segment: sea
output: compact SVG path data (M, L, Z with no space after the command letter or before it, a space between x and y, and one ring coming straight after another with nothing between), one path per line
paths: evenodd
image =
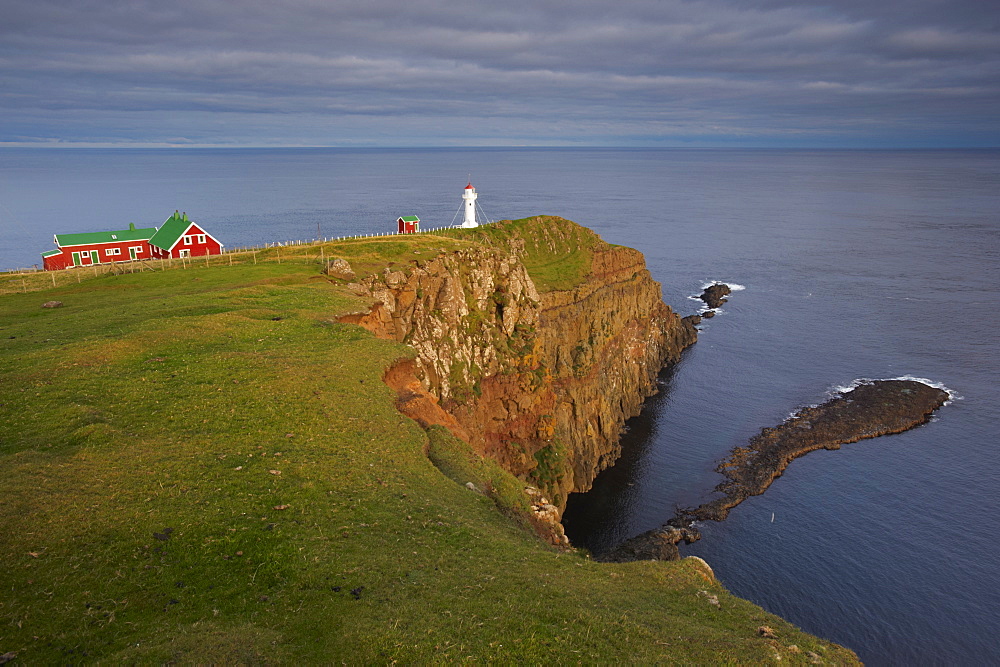
M591 491L571 496L564 521L574 544L598 553L668 520L677 507L693 507L712 497L717 462L764 427L777 425L796 410L862 378L919 377L948 388L954 397L929 423L908 432L812 453L795 461L767 492L736 507L725 522L699 524L703 539L681 551L704 558L727 588L812 633L848 646L872 665L1000 665L1000 390L1000 150L467 149L0 149L0 268L32 267L53 244L53 234L157 225L180 209L230 247L393 230L397 216L418 215L424 228L458 223L461 193L469 180L477 187L482 213L492 220L556 214L592 228L609 242L641 249L667 303L682 316L698 312L702 303L691 298L715 280L737 287L717 316L703 322L698 343L660 377L660 390L628 424L621 461L600 475Z

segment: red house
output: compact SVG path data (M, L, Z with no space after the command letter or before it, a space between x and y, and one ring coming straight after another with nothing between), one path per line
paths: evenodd
M42 253L44 270L58 270L72 267L125 261L202 256L208 254L221 254L222 244L200 227L188 219L187 215L176 212L158 228L137 228L131 223L128 230L71 234L56 234L54 238L57 249Z
M412 233L419 232L419 225L420 219L416 216L404 216L397 219L398 229L398 233Z
M200 226L190 221L186 213L175 212L156 231L149 240L151 255L153 259L190 257L221 254L223 245Z

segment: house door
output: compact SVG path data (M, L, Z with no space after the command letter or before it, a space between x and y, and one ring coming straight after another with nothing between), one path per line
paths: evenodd
M98 264L99 262L98 250L93 250L91 252L90 250L91 259L91 263L94 264Z
M80 252L72 252L72 262L73 266L79 266L82 264L81 260L81 256Z
M137 258L137 252L135 247L131 247L129 248L130 258L132 260L136 260Z

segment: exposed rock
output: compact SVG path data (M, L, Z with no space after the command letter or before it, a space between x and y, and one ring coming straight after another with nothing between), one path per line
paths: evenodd
M715 310L728 301L723 297L731 293L731 289L728 285L721 283L714 283L706 288L699 297L710 308Z
M62 307L63 303L60 301L51 300L53 301L48 301L43 303L41 307L46 308L55 308Z
M721 608L721 607L717 594L712 594L707 591L701 590L696 594L700 597L705 597L707 602L713 606L717 608Z
M368 287L359 283L352 283L347 284L347 288L356 295L360 296L364 296L371 297L371 292Z
M377 335L409 344L416 352L415 359L402 361L387 372L386 382L397 390L400 410L424 424L441 424L519 477L542 486L559 514L570 492L587 490L598 472L615 461L620 453L619 437L626 419L639 413L644 398L656 391L656 376L665 364L677 360L682 349L696 340L696 330L690 319L682 320L662 302L659 285L649 275L640 252L606 244L590 231L562 219L547 219L501 250L480 245L413 262L406 270L386 270L362 280L375 302L367 312L342 317L341 321L362 325ZM570 235L587 236L592 267L585 280L571 289L539 293L521 259L525 244L543 244L551 252L560 253Z
M716 314L716 310L708 310L704 312L700 315L705 319L709 319L714 318Z
M627 562L641 560L658 560L673 561L680 560L679 551L677 545L682 541L689 544L699 539L700 535L696 530L688 528L679 528L670 526L663 527L645 532L622 543L614 549L599 556L595 559L604 562Z
M323 273L332 277L349 281L356 281L356 274L350 264L345 260L341 258L336 258L327 262L325 267Z
M695 520L724 520L730 510L748 497L762 494L795 458L819 449L839 449L841 445L869 438L906 431L928 421L932 413L948 400L948 393L918 381L902 380L875 380L835 396L821 405L804 408L776 428L765 428L744 447L734 447L729 458L719 464L715 470L728 478L713 489L722 496L693 509L681 510L661 528L644 533L623 543L599 559L616 561L654 559L678 560L677 545L682 540L688 543L698 540L701 534L692 526Z
M918 381L904 380L878 380L862 384L847 392L835 396L821 405L801 409L791 418L775 428L765 428L744 447L733 448L729 458L719 464L716 469L728 479L714 489L723 496L691 510L681 511L680 518L687 520L724 520L731 509L750 496L762 494L795 458L819 449L836 450L842 445L869 438L906 431L930 420L931 414L948 400L948 393Z
M758 635L765 638L770 639L776 639L776 635L773 629L768 626L760 626L757 630Z

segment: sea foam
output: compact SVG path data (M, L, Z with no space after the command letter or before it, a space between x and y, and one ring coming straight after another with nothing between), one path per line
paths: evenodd
M884 380L894 380L913 381L920 382L927 385L944 391L948 394L949 398L943 405L948 405L957 400L962 400L962 396L942 383L925 378L918 377L911 375L906 375L902 376L889 378L884 378ZM871 378L858 378L845 385L834 386L827 391L827 395L831 398L848 392L862 385L869 384L879 380Z
M942 407L949 405L956 400L963 400L962 396L942 383L910 375L879 379L871 378L858 378L844 385L836 385L828 389L825 394L828 400L841 396L860 386L884 380L900 380L920 382L929 386L945 391L949 397ZM789 413L782 423L797 418L803 409L819 407L822 403L816 403L800 407Z
M700 289L703 291L709 287L713 285L720 284L724 284L728 286L733 291L741 291L747 288L743 285L731 282L717 280L714 280L703 283Z

